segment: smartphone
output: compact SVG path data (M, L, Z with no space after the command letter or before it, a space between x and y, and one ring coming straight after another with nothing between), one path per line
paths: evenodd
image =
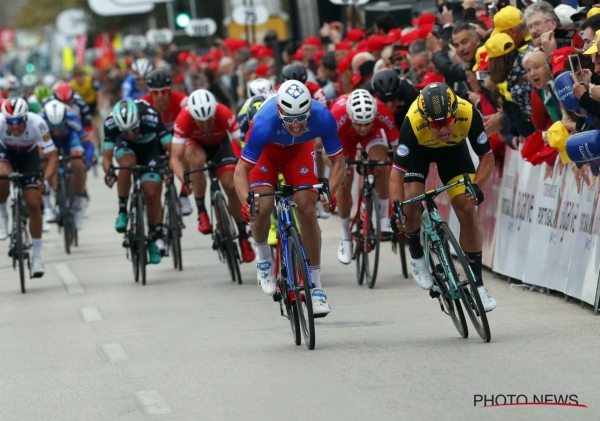
M477 71L476 73L475 71L476 79L479 81L483 81L488 78L488 74L489 75L487 71Z
M570 69L575 78L579 83L583 83L582 67L581 64L580 58L578 54L572 54L568 56L568 57Z

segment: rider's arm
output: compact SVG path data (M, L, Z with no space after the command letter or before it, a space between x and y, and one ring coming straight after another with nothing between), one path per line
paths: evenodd
M37 127L40 135L38 145L41 149L43 154L48 160L45 168L44 175L44 180L49 181L53 178L58 166L57 152L53 141L52 141L48 127L43 119Z
M390 175L389 190L390 188L390 198L392 201L397 199L401 201L405 200L404 185L404 177L411 160L411 149L418 147L418 142L409 119L405 118L400 130L400 143L397 147L394 156L394 161Z
M102 161L104 173L107 175L109 168L112 164L114 149L118 132L112 116L109 115L106 119L104 123L104 137L105 139L103 143L103 161Z
M480 161L477 169L475 178L473 182L479 185L483 185L491 175L494 169L495 165L494 157L489 142L488 137L485 130L481 116L477 110L473 108L472 121L468 136L470 144L474 151L479 157Z
M325 109L319 122L318 123L318 136L320 136L325 150L329 158L332 163L332 167L329 181L331 194L335 194L341 183L344 173L344 163L342 153L342 146L338 135L336 119L329 110Z
M171 143L170 165L174 173L181 182L184 183L184 159L185 145L189 138L186 130L187 124L187 120L185 115L188 111L183 110L178 116L175 122L174 131L174 136Z
M254 165L241 159L237 163L234 174L234 183L237 195L241 203L246 203L247 196L250 189L248 180L249 174L252 169Z

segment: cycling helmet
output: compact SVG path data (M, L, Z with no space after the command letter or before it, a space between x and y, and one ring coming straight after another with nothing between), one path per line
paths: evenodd
M400 93L400 79L398 74L395 70L387 69L376 72L372 78L371 85L374 95L382 101L386 102L398 98Z
M42 83L47 86L52 88L57 81L57 80L55 76L51 74L47 74L49 75L45 75L42 79Z
M38 77L34 74L28 73L24 75L23 75L21 79L21 82L24 87L29 88L34 87L38 82Z
M157 69L150 72L147 77L146 82L149 89L158 89L169 88L172 82L172 78L167 70Z
M259 95L267 96L273 93L273 86L271 82L267 79L263 78L259 78L248 82L247 87L247 97L250 98L254 96Z
M138 58L132 63L131 68L134 74L139 77L146 77L154 68L154 67L148 58Z
M67 110L65 104L55 99L53 99L44 105L43 109L45 114L46 119L50 125L55 126L60 125L64 121L66 114Z
M284 81L291 80L297 80L305 84L307 80L307 70L303 65L299 64L287 64L282 70L282 77Z
M216 113L217 103L216 99L210 91L203 89L198 89L190 94L187 103L188 110L194 120L206 121L213 117Z
M253 97L248 105L247 118L249 122L253 121L254 117L258 111L262 106L264 103L266 99L264 96L260 95Z
M6 100L2 103L2 113L6 119L18 118L22 118L26 117L29 110L28 102L23 98L17 97L15 98L10 98Z
M293 116L307 113L310 110L312 101L310 92L304 84L297 80L287 80L281 84L277 92L277 103L278 109L282 114Z
M116 103L112 110L112 115L116 125L120 131L129 131L137 129L140 123L138 108L137 104L131 99L123 99Z
M42 102L47 98L52 96L52 89L45 85L38 85L34 90L34 94L40 103L41 102Z
M366 89L355 89L349 96L346 103L346 107L347 113L353 123L362 124L369 124L373 122L377 114L377 104L375 99Z
M441 121L455 117L458 106L457 97L455 93L449 86L444 83L434 82L422 89L417 100L417 107L420 114L426 121L431 122Z
M5 78L8 84L8 90L11 91L15 91L19 89L20 89L21 85L19 79L15 76L10 74L5 77Z
M74 95L74 91L71 85L67 82L60 82L55 85L53 89L54 97L60 101L64 103L68 103L72 100Z

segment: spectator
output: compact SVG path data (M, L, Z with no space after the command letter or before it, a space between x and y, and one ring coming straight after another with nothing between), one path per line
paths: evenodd
M433 63L431 59L431 54L427 47L426 41L422 39L414 42L409 48L409 58L410 68L413 74L411 80L415 85L421 82L427 73L435 71Z
M532 38L533 44L537 47L541 47L541 38L542 34L548 33L547 38L551 39L554 37L550 33L560 26L560 21L554 10L553 6L545 1L540 1L533 4L525 10L524 16L527 28Z
M523 14L520 10L513 6L506 6L498 11L494 16L493 20L494 24L494 28L492 35L499 33L505 33L511 37L515 44L516 49L525 52L530 46L531 38L528 31Z

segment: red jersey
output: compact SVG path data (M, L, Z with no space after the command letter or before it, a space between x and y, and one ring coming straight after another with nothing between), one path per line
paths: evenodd
M188 111L187 107L183 108L177 117L175 123L173 142L182 144L189 141L198 143L209 146L220 144L226 137L229 141L233 139L240 138L241 134L238 122L234 113L225 105L218 102L214 122L210 132L204 133L198 126Z
M342 143L343 153L345 157L354 158L356 148L359 143L365 148L372 142L395 146L399 138L399 131L395 123L394 117L384 104L377 99L377 114L370 131L365 136L361 136L356 132L346 111L346 104L349 94L345 94L337 98L330 108L330 110L336 120L337 124L338 135Z
M186 105L187 97L184 93L170 91L169 96L169 104L166 111L159 113L162 121L168 130L172 132L174 127L176 118L180 112ZM154 108L154 102L153 104L152 94L149 92L140 98L145 101L149 104Z

